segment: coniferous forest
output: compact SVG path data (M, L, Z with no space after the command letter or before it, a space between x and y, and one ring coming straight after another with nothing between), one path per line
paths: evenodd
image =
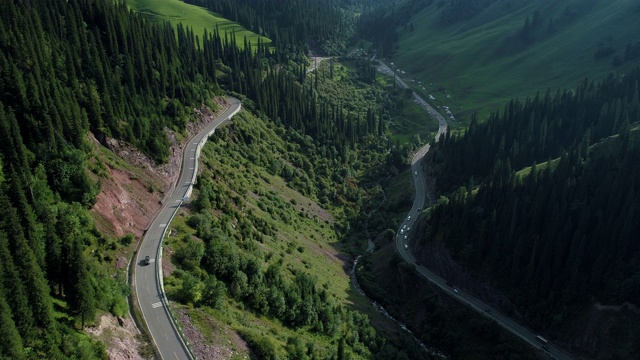
M212 98L225 90L244 95L248 107L264 112L278 123L332 145L327 157L342 162L347 150L369 135L378 136L385 127L376 108L361 112L346 109L319 96L311 82L305 85L305 67L286 61L300 56L301 44L311 38L295 38L299 31L295 26L278 31L278 37L286 46L276 51L260 44L253 48L245 42L242 48L232 34L222 34L215 29L201 36L182 26L174 28L169 24L152 25L133 12L122 2L86 0L74 1L3 1L0 18L0 127L1 144L0 199L2 203L0 229L0 313L4 338L0 353L11 358L91 358L104 356L102 345L76 332L102 311L124 316L127 311L126 296L130 293L123 274L110 274L102 264L103 258L88 253L88 249L102 249L108 241L96 228L88 212L95 201L101 183L85 171L95 166L87 134L91 134L100 141L112 137L132 144L158 163L168 160L170 144L165 129L181 132L191 119L191 108L204 104L214 108ZM330 25L331 32L323 35L328 39L335 36L336 26ZM328 3L327 14L339 14ZM344 23L343 15L335 15L335 22ZM272 65L284 61L277 72Z
M80 335L73 329L83 327L100 310L123 316L128 311L126 300L129 290L122 273L112 277L101 264L102 259L86 255L87 247L101 249L106 239L97 231L88 211L95 201L101 184L88 176L86 169L91 166L87 134L91 132L98 140L107 135L130 142L160 163L168 158L168 140L163 128L184 128L184 107L206 101L219 91L214 79L198 69L187 54L195 52L193 35L180 28L177 34L169 25L150 27L121 3L96 1L3 1L0 17L0 121L2 141L0 191L3 212L0 230L0 303L3 337L0 353L11 358L103 358L103 345Z
M171 157L169 131L184 135L196 109L205 106L215 110L214 96L234 94L251 114L241 115L242 123L217 132L212 141L238 143L218 152L229 151L237 164L244 155L324 207L340 207L342 217L331 227L354 243L363 224L357 220L367 194L356 178L377 166L381 178L403 170L411 144L390 146L388 96L369 88L366 100L354 102L355 93L333 97L336 87L376 83L376 73L371 60L356 60L357 81L346 75L334 79L334 63L309 75L303 62L311 47L331 55L344 53L356 30L383 54L392 54L399 35L380 26L380 20L400 27L400 21L432 1L411 1L394 10L387 1L189 0L185 2L208 8L272 40L271 45L250 42L215 28L197 35L187 26L148 22L121 1L88 0L2 1L0 15L0 337L0 358L29 359L107 358L104 345L81 331L101 313L126 316L130 289L124 272L113 272L102 253L114 240L99 231L89 211L102 187L92 138L105 145L110 137L134 146L159 165ZM513 100L481 122L474 118L466 131L445 134L424 159L440 198L421 220L416 256L428 259L427 248L442 244L459 263L506 294L518 315L538 331L559 326L587 303L634 304L640 296L639 190L640 162L640 68L598 81L584 80L573 91L550 91L522 100ZM303 328L329 340L335 358L421 355L417 344L392 344L372 327L367 316L343 306L313 276L263 261L257 245L276 234L276 225L250 213L232 225L231 214L238 212L228 200L247 189L229 189L202 177L188 223L194 234L174 256L184 289L203 289L207 296L185 290L178 301L215 308L223 293L248 310L295 330ZM295 206L266 191L259 194L258 207L291 226ZM440 2L443 24L465 19L462 1ZM246 335L260 354L279 353L272 343L253 333ZM257 143L277 133L286 144L263 149ZM640 336L633 335L627 355L640 353ZM494 1L474 1L467 10L477 12ZM362 6L356 23L354 5Z
M634 303L640 294L640 244L637 240L639 219L637 209L640 146L637 127L640 116L639 82L640 72L637 68L623 76L612 76L600 82L586 80L573 91L541 94L523 101L513 100L483 123L474 121L464 135L443 137L428 155L430 169L443 196L428 217L422 237L422 242L440 242L450 249L455 259L468 266L478 278L488 278L508 295L532 325L542 330L561 324L581 307L594 301L609 304Z
M314 45L330 55L337 55L345 51L349 37L353 34L351 17L340 5L345 1L337 0L323 0L310 2L290 0L225 0L221 1L211 0L187 0L188 3L204 7L242 24L248 29L258 34L263 35L271 39L276 49L282 56L303 55L307 53L310 45Z

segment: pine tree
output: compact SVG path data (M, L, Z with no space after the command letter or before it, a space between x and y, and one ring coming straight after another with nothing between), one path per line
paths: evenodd
M93 321L96 313L96 299L95 290L91 280L90 274L84 261L84 257L79 248L80 247L77 243L74 247L74 253L76 253L75 274L75 282L73 291L71 295L70 304L71 308L79 314L81 318L81 328L84 329L86 319Z
M53 311L51 299L44 275L37 263L32 250L28 245L21 228L17 212L4 195L0 195L0 207L2 207L2 227L6 232L7 237L10 239L9 243L9 247L17 269L20 273L20 279L25 284L30 284L26 288L27 297L33 314L34 323L38 326L44 328L54 328Z
M23 359L24 357L24 352L22 340L11 315L12 313L10 308L6 300L6 295L1 280L0 282L0 325L0 340L0 358ZM0 274L0 280L2 277Z
M7 297L8 303L15 320L15 325L21 336L25 340L32 341L35 336L34 322L32 310L29 306L29 302L24 285L21 281L15 281L20 278L19 273L15 266L9 250L9 242L5 232L0 229L0 266L2 269L0 279L4 286L5 293L11 295Z

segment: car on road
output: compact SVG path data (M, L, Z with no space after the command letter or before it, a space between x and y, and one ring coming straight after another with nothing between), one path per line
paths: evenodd
M459 290L454 288L453 290L455 294L459 294Z
M407 218L407 221L410 221L411 217L410 214Z
M492 313L491 309L487 309L489 308L485 309L485 312L488 314L492 314Z
M406 240L407 239L407 235L404 235L404 239Z
M408 249L408 245L406 243L404 246L405 249Z
M447 285L451 287L453 287L453 284L449 281L447 281L446 284Z
M144 265L149 265L150 263L150 256L147 255L147 257L146 255L143 261Z
M414 176L417 176L417 171L415 171L414 174Z

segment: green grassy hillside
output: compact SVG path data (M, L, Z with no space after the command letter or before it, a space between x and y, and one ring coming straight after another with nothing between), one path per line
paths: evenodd
M196 35L201 36L205 29L212 31L217 26L222 35L225 32L234 33L241 47L245 36L253 46L258 43L258 38L262 38L262 43L270 43L269 39L258 35L244 28L237 23L226 19L201 7L196 6L184 3L180 0L126 0L126 3L132 8L152 21L169 21L173 24L183 23L183 25L191 27Z
M244 110L229 123L219 128L202 150L203 167L192 202L182 209L171 225L173 235L167 238L165 244L165 263L176 263L178 269L164 279L168 297L182 302L208 304L204 306L175 305L179 312L188 314L194 327L203 337L189 339L198 354L206 345L219 351L238 352L237 359L248 354L236 339L242 338L258 358L334 359L340 351L340 337L346 337L350 345L347 351L352 359L369 359L396 358L382 355L370 339L390 342L412 358L423 358L424 353L390 321L374 310L373 306L350 285L347 270L352 262L338 229L340 220L314 200L296 189L299 179L286 180L273 172L279 163L296 171L296 177L306 178L301 169L295 167L291 156L301 156L289 150L299 145L292 142L287 131ZM283 294L296 290L290 284L303 273L315 288L322 303L330 304L337 321L334 331L324 330L333 324L328 319L323 327L314 323L292 326L287 314L277 319L272 308L279 306L277 292L284 286ZM262 275L250 278L246 289L256 287L256 281L264 282L260 287L269 299L260 310L252 298L261 296L259 290L240 290L235 279L224 286L215 305L211 305L201 278L225 280L224 276L205 273L213 267L214 253L225 254L219 261L230 266L252 262ZM193 257L190 248L200 248L198 266L191 270L186 266ZM214 198L212 202L200 200L209 193L207 182L213 189ZM301 305L290 303L288 299L283 311L293 312ZM187 284L196 275L196 291L190 292ZM282 279L284 285L272 284L273 279ZM239 295L244 291L252 291L250 295ZM322 311L318 311L317 317L324 319ZM399 350L385 349L395 355ZM301 356L300 350L309 357Z
M440 103L450 106L454 114L461 116L479 110L482 116L514 97L523 97L545 89L571 88L586 76L599 78L614 71L624 72L638 62L638 57L624 56L627 45L638 45L636 35L640 29L637 21L640 7L637 2L624 0L612 1L561 1L537 0L533 1L497 1L470 19L443 26L441 12L436 3L426 7L407 21L411 26L399 29L400 37L397 50L392 61L407 74L403 75L423 82L426 94L433 94ZM528 31L524 30L527 16L529 20Z

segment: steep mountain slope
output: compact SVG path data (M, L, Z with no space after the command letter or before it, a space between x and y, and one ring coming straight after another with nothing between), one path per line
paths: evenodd
M97 316L105 313L127 316L126 256L135 246L135 234L142 232L145 220L153 216L154 206L134 220L122 217L124 208L148 193L157 202L166 183L156 177L137 176L135 172L109 151L122 143L130 154L143 153L149 160L147 167L166 162L175 154L171 146L181 141L201 108L216 108L214 97L222 92L221 85L235 91L249 93L260 105L255 105L248 99L249 106L267 108L287 126L304 129L308 125L305 113L317 112L312 134L322 134L336 141L331 156L348 153L356 140L377 132L375 126L366 129L354 127L366 114L346 114L338 105L330 111L319 111L320 103L311 103L309 93L296 92L293 85L305 73L301 64L275 65L277 61L266 46L238 46L236 39L214 31L197 39L193 29L167 24L152 24L130 10L124 2L83 0L21 1L3 1L0 17L0 229L0 314L5 341L0 344L0 358L106 358L105 347L81 330L94 324ZM109 189L123 195L120 204L103 204L99 196L102 178ZM342 121L340 132L331 127L334 120ZM380 117L372 114L366 119L373 125ZM121 172L110 172L110 166L127 168ZM137 196L127 198L119 186L132 193ZM278 56L286 57L290 52L284 49Z
M467 14L462 9L470 4L460 1L432 2L416 14L404 19L405 26L398 28L399 38L393 59L400 69L425 84L425 92L434 94L437 99L450 106L455 113L467 114L480 109L484 115L509 99L531 95L547 89L569 88L586 76L599 78L613 71L624 73L640 57L640 45L636 36L640 28L637 21L640 6L637 2L624 0L610 1L515 1L498 0L485 2ZM416 1L399 1L394 9L399 9ZM446 94L450 99L443 100Z
M126 0L127 4L138 13L149 20L160 23L168 21L175 25L181 24L192 29L195 35L201 37L206 29L210 34L215 28L219 29L222 33L226 32L234 36L238 39L240 45L245 36L253 46L257 45L259 38L262 43L269 43L270 39L258 35L253 32L247 30L235 22L224 18L201 7L189 4L179 0L165 0L161 1L151 0Z
M428 154L428 164L442 197L426 215L419 229L420 243L416 248L417 256L444 277L490 301L496 301L495 290L478 285L486 282L509 297L501 305L536 330L557 338L566 347L589 358L604 358L612 354L624 358L636 353L640 342L639 329L618 315L620 311L628 311L629 318L636 318L635 308L640 288L640 248L635 236L640 230L637 209L640 148L636 128L640 118L639 69L634 69L623 77L611 77L599 83L584 81L574 91L536 97L523 103L513 101L483 123L473 122L463 136L445 138ZM450 262L461 264L470 272L471 277L454 270L458 265L442 266L443 260L451 254ZM528 163L533 164L522 178L515 174ZM625 333L615 333L622 327L626 328ZM545 161L545 166L534 165Z
M0 228L0 304L3 332L9 339L0 345L0 358L105 358L104 346L80 331L87 325L92 325L97 315L105 312L122 317L128 314L126 272L115 263L123 248L134 247L132 234L100 232L88 209L96 204L101 179L110 175L93 142L96 138L106 144L108 138L114 137L147 154L152 162L164 162L169 156L169 142L166 127L181 133L191 118L188 108L203 103L213 104L211 98L217 88L216 81L195 83L196 72L194 66L177 66L178 55L187 53L179 50L175 32L169 27L149 27L121 3L97 1L4 1L0 15L0 172L0 200L2 204Z

